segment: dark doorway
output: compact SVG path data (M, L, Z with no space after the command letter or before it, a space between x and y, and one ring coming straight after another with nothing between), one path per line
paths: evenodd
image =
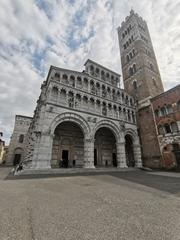
M113 163L113 167L117 167L117 162L116 153L113 153L112 156Z
M62 162L63 167L67 168L68 166L68 150L63 150L62 152L62 156L63 164Z
M130 167L134 167L135 165L134 154L133 147L133 143L132 139L130 135L126 135L125 138L125 146L126 158L127 166Z
M97 149L94 149L94 166L97 166Z
M13 164L15 166L20 163L21 158L21 154L15 154Z
M180 148L178 143L176 144L175 142L173 145L173 151L176 159L177 167L180 168Z

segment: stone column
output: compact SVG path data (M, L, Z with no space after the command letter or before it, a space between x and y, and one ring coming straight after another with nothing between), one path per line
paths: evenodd
M85 138L84 141L84 168L95 168L94 163L94 139L89 138Z
M36 154L34 155L33 153L33 159L32 168L39 169L47 169L51 168L52 147L53 137L54 136L49 133L42 133L40 140L40 141L37 145L37 149L35 150Z
M138 167L142 167L141 153L141 149L139 144L134 144L133 147L134 154L135 166Z
M127 168L126 158L125 149L125 142L120 142L116 144L117 152L117 168Z

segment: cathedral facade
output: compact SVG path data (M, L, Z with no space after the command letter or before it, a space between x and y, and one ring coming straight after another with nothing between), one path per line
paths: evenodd
M141 155L136 123L134 99L122 89L119 89L120 75L88 59L85 65L85 70L82 72L78 72L51 66L46 81L44 81L41 88L41 92L26 138L25 155L23 161L25 167L34 169L55 168L60 167L63 162L64 167L83 167L87 168L102 167L124 167L132 166L142 167Z

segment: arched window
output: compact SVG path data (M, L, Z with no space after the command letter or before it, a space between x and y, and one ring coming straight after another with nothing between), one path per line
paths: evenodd
M136 66L137 65L133 64L133 73L136 73Z
M165 133L171 133L171 131L172 133L171 128L169 124L166 124L164 125Z
M127 55L126 59L127 57L127 62L129 62L130 58L129 60L129 55Z
M100 101L98 100L96 100L96 106L99 111L100 109Z
M106 73L106 78L110 79L109 78L109 73Z
M108 106L108 110L111 111L112 107L112 106L109 102Z
M130 67L129 70L129 76L132 76L133 74L133 68Z
M90 74L93 75L94 75L94 66L92 64L90 67Z
M133 106L133 101L131 97L130 100L130 105Z
M113 105L114 112L115 111L117 110L117 106L115 105Z
M137 88L137 81L133 81L133 86L136 91Z
M173 113L173 111L172 104L171 106L170 104L166 106L167 112L168 114Z
M74 93L70 91L68 94L68 101L69 107L72 107L70 108L74 107Z
M76 99L79 101L81 101L81 95L80 94L76 94Z
M19 137L19 143L23 143L24 139L24 135L22 133Z
M128 104L129 104L129 100L128 96L126 96L126 99L125 103Z
M106 97L106 89L104 85L102 85L102 97Z
M83 96L83 99L84 103L88 103L88 100L87 96Z
M61 89L60 96L61 100L64 101L66 100L66 90L65 89Z
M131 51L130 54L130 59L134 58L133 57Z
M70 85L74 87L75 85L75 78L72 74L70 77Z
M167 108L163 107L161 109L161 115L164 116L166 115L166 109Z
M60 78L60 74L56 72L55 74L55 78L58 79Z
M94 98L90 98L90 107L93 108L94 108L94 102L95 104Z
M174 123L171 123L171 126L172 132L177 132L178 130L178 126L176 122L172 122Z
M76 96L75 107L80 107L81 103L81 95L80 94L76 94Z
M133 56L135 56L135 49L133 49L133 50L132 53L133 51Z
M82 85L82 81L81 77L77 77L77 83L78 87L81 87Z
M99 68L96 68L96 74L99 75L100 71L99 72Z
M57 87L53 87L52 90L52 95L53 99L56 98L57 98L58 94L58 88Z
M101 72L101 79L104 80L105 80L105 74L103 70Z
M107 114L107 109L106 104L107 103L103 102L102 109L102 115L106 116Z
M83 85L83 86L87 91L88 87L88 79L86 78L84 78Z
M65 80L69 79L67 78L69 77L65 74L63 74L62 78Z
M154 69L153 64L150 63L150 68L153 72Z

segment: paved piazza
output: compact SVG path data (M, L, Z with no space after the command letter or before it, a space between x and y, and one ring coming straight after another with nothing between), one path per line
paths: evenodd
M89 174L78 176L72 175L41 178L36 177L29 179L15 179L7 178L10 169L6 168L0 168L0 191L1 195L0 204L0 240L10 239L36 240L69 240L67 239L78 240L136 240L163 240L180 240L180 176L171 174L169 176L162 174L158 175L145 172L139 170L135 171L113 172L97 174Z

